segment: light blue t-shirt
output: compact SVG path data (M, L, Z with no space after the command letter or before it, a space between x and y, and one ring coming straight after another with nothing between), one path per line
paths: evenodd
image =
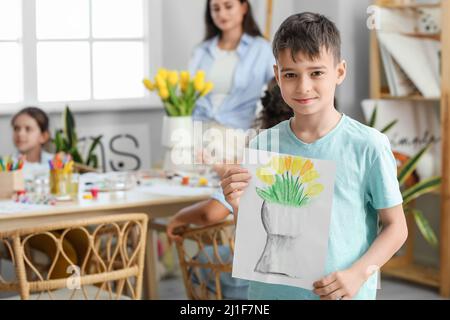
M325 136L309 144L303 142L295 136L290 126L290 120L285 121L270 129L263 132L250 142L250 148L301 156L310 158L335 161L336 167L336 175L330 224L328 244L328 252L325 270L326 274L349 268L356 261L368 250L378 234L378 217L377 210L396 206L402 203L402 199L397 178L396 162L391 150L388 138L383 134L348 117L344 114L336 127ZM308 290L296 287L251 281L249 288L249 299L318 299L319 297ZM361 288L354 299L375 299L377 286L378 274L373 274ZM279 150L271 146L271 134L278 129L279 141ZM213 197L231 209L221 193L216 193Z

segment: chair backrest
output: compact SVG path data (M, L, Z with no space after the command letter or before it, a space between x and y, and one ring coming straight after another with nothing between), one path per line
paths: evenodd
M8 251L16 272L16 278L8 282L0 276L0 290L14 291L19 292L22 299L56 299L60 297L61 291L65 291L64 299L121 299L125 296L132 299L140 299L142 291L143 271L148 217L144 214L118 214L98 216L87 218L74 218L68 220L36 225L31 228L15 229L0 233L0 241ZM47 263L38 263L31 252L39 249L39 244L47 255L48 259ZM66 274L56 274L55 270L61 266L66 267Z
M232 260L234 252L234 222L229 220L220 223L204 227L196 227L188 228L180 232L183 239L181 243L176 244L181 270L186 291L188 298L194 300L208 300L215 299L220 300L224 298L223 289L223 280L226 273L229 278L232 270ZM192 250L193 245L196 249Z

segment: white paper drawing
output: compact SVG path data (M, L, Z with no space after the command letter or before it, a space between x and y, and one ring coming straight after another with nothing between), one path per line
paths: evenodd
M312 283L324 276L328 244L328 233L332 206L335 172L335 165L333 161L312 159L251 149L246 149L244 165L252 175L250 183L240 201L233 266L233 277L312 289Z

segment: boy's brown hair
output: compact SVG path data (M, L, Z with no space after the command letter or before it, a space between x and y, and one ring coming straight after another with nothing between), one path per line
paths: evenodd
M328 51L332 53L337 64L341 59L341 42L340 33L335 24L325 16L320 14L307 12L291 15L281 24L274 37L273 44L273 54L277 60L280 52L285 49L290 49L293 61L295 61L295 55L299 52L306 55L309 59L313 60L319 57L323 47Z

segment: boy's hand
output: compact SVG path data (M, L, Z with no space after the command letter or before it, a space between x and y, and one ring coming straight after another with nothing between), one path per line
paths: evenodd
M366 280L363 274L355 269L350 268L342 271L338 271L331 274L317 281L313 284L314 288L313 293L319 295L321 300L345 300L352 299Z
M248 185L248 181L251 179L251 175L249 174L248 170L238 166L233 166L226 171L221 181L221 186L226 200L232 207L235 212L237 212L239 205L239 200L245 189Z

